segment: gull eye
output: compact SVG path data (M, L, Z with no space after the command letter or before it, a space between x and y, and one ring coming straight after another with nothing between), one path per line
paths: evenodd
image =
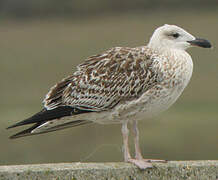
M174 33L171 35L175 38L177 38L181 35L178 33Z

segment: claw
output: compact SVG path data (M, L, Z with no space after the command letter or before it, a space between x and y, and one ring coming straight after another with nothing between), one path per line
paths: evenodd
M132 163L138 167L139 168L143 170L145 169L152 168L153 167L151 163L147 161L145 161L142 159L143 160L135 159L128 159L128 162Z

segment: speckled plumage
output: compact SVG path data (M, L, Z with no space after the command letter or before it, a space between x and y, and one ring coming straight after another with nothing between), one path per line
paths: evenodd
M77 67L77 71L72 75L58 83L51 89L44 100L44 104L47 109L51 109L61 105L68 105L84 109L88 109L94 111L98 111L110 110L119 103L131 99L137 99L143 93L156 84L158 74L152 66L154 56L152 57L151 49L144 47L131 48L125 47L116 47L98 55L92 56Z
M193 36L181 28L174 25L165 25L156 29L147 46L142 46L133 48L127 47L116 47L100 54L89 57L81 64L77 66L77 71L61 81L51 88L44 100L44 109L40 112L27 119L9 127L9 128L34 123L32 127L10 137L15 138L48 132L89 123L93 122L105 124L110 123L122 123L122 131L124 142L124 157L125 161L133 163L142 169L151 167L150 161L143 159L140 150L137 123L138 120L147 118L157 114L169 108L177 99L181 94L191 78L193 66L192 59L185 49L193 45L195 45L206 48L211 47L210 43L203 39L198 39ZM128 145L128 133L127 122L133 121L133 130L135 145L136 158L132 159L129 152Z
M148 47L143 46L141 47L132 48L124 47L116 47L98 55L92 56L83 63L79 65L76 72L72 75L64 79L53 87L51 89L44 100L44 106L48 109L52 109L58 106L72 106L84 110L89 110L95 112L99 112L94 114L95 117L85 114L79 115L86 120L92 120L99 123L112 123L127 120L128 114L132 116L137 114L137 110L147 112L147 116L153 115L152 110L156 113L155 109L162 105L164 109L168 106L168 102L160 102L168 98L170 102L172 96L182 91L191 77L192 67L192 63L191 59L185 60L177 59L177 57L168 57L162 54L159 54ZM140 98L145 100L140 102ZM152 108L148 106L158 106ZM183 71L180 72L181 66ZM124 113L124 117L120 115ZM107 113L109 111L111 115Z

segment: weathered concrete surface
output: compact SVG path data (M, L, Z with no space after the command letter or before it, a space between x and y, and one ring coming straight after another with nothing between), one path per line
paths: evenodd
M136 167L128 163L69 163L49 164L27 165L0 166L0 180L160 180L158 179L165 180L218 180L218 161L172 161L167 163L153 163L154 168L145 170L140 170Z

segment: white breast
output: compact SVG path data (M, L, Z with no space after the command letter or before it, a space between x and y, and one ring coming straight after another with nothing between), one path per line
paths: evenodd
M172 55L171 59L163 59L157 63L158 65L157 67L162 69L164 79L161 79L160 83L145 93L138 99L136 101L128 102L124 105L117 108L119 112L124 119L126 118L130 119L134 118L139 120L148 118L158 114L164 111L170 107L178 98L181 94L187 85L190 80L192 74L193 68L193 63L191 58L189 54L183 51L182 55L178 52Z
M159 83L151 89L145 92L139 99L127 101L123 104L119 104L114 110L110 112L100 113L100 119L95 116L97 122L102 123L107 123L118 122L128 120L139 120L149 118L162 112L169 108L178 98L181 94L191 78L193 67L192 59L188 54L183 51L182 55L178 53L173 55L170 59L165 58L161 59L161 61L157 59L157 68L162 71L163 75L161 78Z

